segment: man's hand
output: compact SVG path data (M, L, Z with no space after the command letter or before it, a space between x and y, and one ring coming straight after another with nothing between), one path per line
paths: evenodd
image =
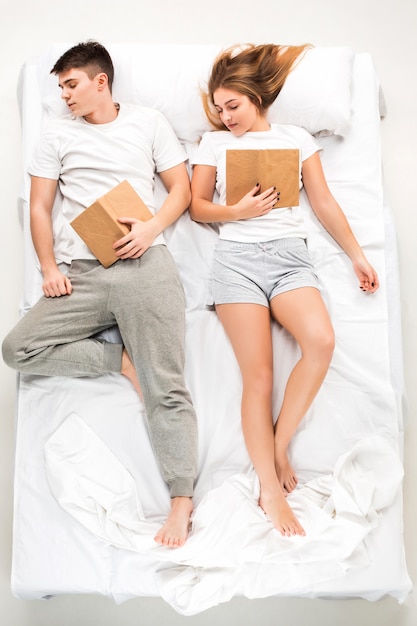
M53 268L55 269L45 271L43 274L43 282L42 289L45 297L58 297L64 295L70 295L72 292L72 285L70 281L58 268Z
M129 225L131 229L129 233L116 242L113 246L116 255L121 259L138 258L151 246L156 236L159 234L153 223L152 219L145 221L138 220L134 218L123 217L118 219L119 222Z

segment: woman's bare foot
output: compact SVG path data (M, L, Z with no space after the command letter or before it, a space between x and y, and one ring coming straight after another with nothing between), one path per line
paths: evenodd
M171 511L165 523L160 529L154 538L156 542L166 547L175 548L181 547L185 542L188 536L190 522L190 518L193 508L192 499L188 497L180 497L171 498Z
M282 535L287 537L297 535L304 536L305 532L303 528L288 504L284 494L282 490L279 488L272 493L261 492L259 503L260 506L276 528Z
M294 490L298 483L298 479L295 472L290 464L286 453L279 454L277 450L275 452L275 464L276 470L278 477L281 486L285 492L290 493Z
M123 348L122 359L121 374L128 378L131 382L141 398L142 398L142 394L139 382L137 375L136 370L125 348Z

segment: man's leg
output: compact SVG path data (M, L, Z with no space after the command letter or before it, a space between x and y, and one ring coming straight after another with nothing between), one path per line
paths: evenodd
M147 251L141 258L124 261L117 264L109 305L114 312L124 344L136 369L146 409L152 441L164 478L170 488L171 497L182 496L192 496L197 470L197 429L196 416L184 378L184 351L185 329L184 295L177 269L171 255L165 246L155 246Z
M147 251L140 259L128 260L118 265L118 278L111 302L117 311L116 317L125 346L135 366L144 400L152 442L162 475L169 487L171 498L171 510L165 522L154 537L156 542L168 547L175 548L183 545L187 538L193 505L192 501L193 487L197 471L197 426L195 413L184 379L184 350L185 328L184 293L174 261L165 246L156 246Z
M69 274L74 289L71 295L54 298L43 297L24 316L7 336L3 343L3 358L10 367L26 373L49 376L96 376L109 371L121 371L122 346L101 341L91 336L115 323L115 321L107 312L107 286L109 276L101 265L94 261L74 261Z

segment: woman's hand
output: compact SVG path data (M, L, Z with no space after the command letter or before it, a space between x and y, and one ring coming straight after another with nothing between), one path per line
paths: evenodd
M194 165L191 187L192 196L190 208L191 218L196 221L205 223L228 222L253 218L269 213L279 200L280 193L275 187L271 187L260 193L260 184L256 185L235 204L221 205L213 202L213 195L215 191L217 170L215 166Z
M135 258L139 258L152 244L158 233L151 219L147 221L143 221L132 218L123 217L118 219L119 222L129 225L131 229L129 233L114 243L113 247L117 256L122 259Z
M232 208L236 220L243 219L247 219L260 216L268 213L272 210L274 206L279 200L280 192L277 192L276 187L271 187L262 193L258 193L260 188L258 183L236 204Z
M379 282L377 274L373 267L372 267L365 258L359 261L353 261L353 266L355 273L359 280L359 286L361 290L366 292L373 293L379 288Z

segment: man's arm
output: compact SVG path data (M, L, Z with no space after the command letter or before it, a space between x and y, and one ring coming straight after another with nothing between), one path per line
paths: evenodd
M53 244L52 213L58 181L51 179L32 176L31 180L30 203L30 223L32 239L39 261L43 277L42 291L46 297L55 297L63 295L69 295L72 291L72 286L69 280L59 269L56 262L54 253Z
M189 207L191 200L190 180L186 168L185 163L182 163L159 174L164 185L168 192L168 195L160 209L154 217L159 226L159 233L176 221L185 210Z
M160 173L161 180L168 192L166 199L157 213L149 220L144 222L131 218L120 218L119 221L131 226L131 231L125 236L114 244L114 248L120 248L116 252L117 256L124 259L129 258L138 258L151 246L155 238L174 222L188 207L191 201L190 182L185 164L182 163L174 167Z

